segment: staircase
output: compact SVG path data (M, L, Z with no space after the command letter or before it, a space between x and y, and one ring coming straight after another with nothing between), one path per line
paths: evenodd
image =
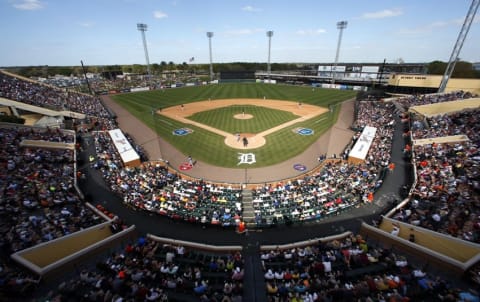
M242 200L243 212L242 216L247 228L253 228L256 226L255 219L255 215L253 205L253 198L252 191L248 189L243 189L242 194Z

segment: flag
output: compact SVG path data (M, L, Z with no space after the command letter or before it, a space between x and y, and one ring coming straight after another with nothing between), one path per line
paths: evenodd
M189 62L193 62L194 61L194 57L191 57L189 60Z

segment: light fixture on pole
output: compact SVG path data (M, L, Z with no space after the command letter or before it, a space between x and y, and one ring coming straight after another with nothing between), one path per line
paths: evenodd
M143 43L145 56L146 60L147 70L147 75L149 81L150 79L150 68L148 52L147 48L147 44L145 35L145 31L147 31L147 24L139 23L137 23L137 29L141 32L142 36Z
M336 67L337 67L340 49L343 31L347 26L347 21L339 21L341 22L337 22L337 29L339 29L339 36L337 46L336 54L333 68L332 69L332 84L336 83L335 82Z
M209 40L209 50L210 68L210 80L213 81L213 76L214 78L213 72L212 57L212 53L211 38L213 37L214 33L212 32L208 32L206 33Z
M273 35L273 31L267 31L267 33L266 34L269 39L268 50L268 55L267 72L267 76L269 81L270 81L271 71L270 59L271 51L271 39Z

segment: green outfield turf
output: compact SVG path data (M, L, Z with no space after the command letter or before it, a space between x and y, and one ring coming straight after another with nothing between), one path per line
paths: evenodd
M264 146L247 151L254 153L256 158L256 163L248 166L253 168L266 166L278 163L299 154L314 142L327 130L334 124L338 116L339 107L335 105L354 97L357 92L296 86L278 85L251 83L233 83L193 87L179 88L126 94L113 96L113 99L158 133L160 137L169 142L185 155L190 155L196 159L218 166L236 168L244 168L243 164L238 166L238 154L241 150L231 148L224 145L224 137L194 126L181 123L163 116L152 114L154 110L182 104L211 99L252 98L286 100L305 103L335 109L316 118L287 127L266 137L267 142ZM195 115L195 120L218 128L231 133L240 132L249 132L256 133L285 122L294 118L293 114L259 106L249 106L249 110L256 110L255 114L265 117L261 119L237 120L232 118L233 107L213 110ZM174 130L185 127L192 129L193 133L183 136L172 135ZM301 135L294 133L293 128L302 127L312 129L313 135ZM247 121L241 125L235 123ZM242 129L253 129L243 131ZM236 127L246 127L241 129Z
M246 105L242 106L238 105L230 106L196 113L187 118L232 134L237 133L259 133L299 117L290 112L258 106ZM253 116L253 119L237 119L233 117L238 114L249 114Z

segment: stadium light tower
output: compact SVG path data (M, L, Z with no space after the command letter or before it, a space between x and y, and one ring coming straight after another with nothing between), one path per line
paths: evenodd
M270 59L271 49L271 39L273 35L273 31L267 31L267 33L266 34L269 40L268 47L268 56L267 73L268 78L270 81L271 71Z
M332 84L336 83L335 82L335 77L336 69L338 62L339 55L343 31L347 26L347 21L340 21L338 22L337 23L337 29L339 29L339 36L337 46L336 54L334 64L332 71Z
M208 32L206 33L209 40L209 51L210 69L210 80L213 81L213 77L214 77L213 73L212 56L212 51L211 38L213 37L214 33L212 32Z
M142 36L143 43L145 56L146 60L147 70L147 74L149 81L150 79L150 68L148 52L147 47L146 39L145 35L145 31L147 31L147 24L139 23L137 23L137 29L141 32Z
M446 69L441 81L439 88L437 92L439 93L443 93L452 74L454 70L457 60L458 62L460 52L462 48L467 35L472 23L474 19L480 3L480 0L472 0L472 2L468 12L465 18L464 22L453 49Z

